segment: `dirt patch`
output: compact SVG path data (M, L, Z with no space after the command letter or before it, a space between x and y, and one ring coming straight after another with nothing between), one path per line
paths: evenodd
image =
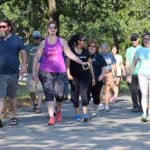
M26 99L18 99L17 102L17 108L23 107L26 106L31 106L32 104L30 99L28 98L24 98ZM10 104L8 99L6 99L4 103L3 117L3 118L7 118L11 111Z

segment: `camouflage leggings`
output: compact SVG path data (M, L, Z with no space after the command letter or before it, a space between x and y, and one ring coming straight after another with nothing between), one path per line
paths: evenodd
M39 78L42 84L45 96L45 100L48 101L53 101L55 96L56 100L56 101L60 101L60 103L63 99L64 93L64 89L65 83L67 79L66 77L66 73L50 73L43 71L39 71Z

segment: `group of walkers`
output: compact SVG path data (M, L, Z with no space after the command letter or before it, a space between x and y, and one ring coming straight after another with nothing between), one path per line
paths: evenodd
M142 121L146 121L150 120L150 73L148 66L150 63L150 33L143 34L142 43L140 47L138 34L132 34L130 39L133 46L126 50L126 66L123 65L123 58L118 52L118 47L115 45L112 46L112 51L110 51L111 48L107 42L101 43L99 47L95 41L89 41L86 49L85 37L80 34L73 35L68 42L64 39L58 36L57 35L58 28L55 21L50 21L47 27L48 35L43 41L39 31L34 31L32 35L33 43L27 46L25 46L22 40L12 32L13 29L11 23L7 20L2 20L0 23L0 84L2 88L0 90L0 125L2 128L2 115L4 104L4 99L7 95L10 98L12 114L12 118L10 120L9 125L16 125L18 121L16 117L16 94L18 82L18 77L28 72L27 85L33 105L33 111L37 113L41 113L41 104L43 97L47 103L49 117L48 124L53 125L57 122L62 122L62 110L61 112L66 87L69 82L71 89L71 100L73 104L75 113L74 117L76 121L88 121L89 119L88 106L92 96L94 109L100 111L105 110L106 112L110 111L110 105L109 107L110 100L117 101L119 94L119 87L122 76L125 76L130 89L134 112L143 112ZM19 53L21 60L21 67L19 71ZM82 112L80 108L80 99L81 97Z

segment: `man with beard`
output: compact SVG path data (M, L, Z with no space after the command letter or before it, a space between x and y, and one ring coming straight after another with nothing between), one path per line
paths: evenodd
M17 124L16 113L16 93L18 82L19 73L21 76L22 74L27 72L27 67L26 63L27 59L25 48L23 41L17 36L13 34L12 33L13 29L10 21L6 20L1 20L0 23L0 86L3 88L0 88L0 127L2 127L3 126L2 121L2 114L4 103L4 99L7 95L8 97L11 105L12 117L10 120L9 125L15 125ZM20 73L19 70L19 55L20 53L21 62L22 62L20 70Z

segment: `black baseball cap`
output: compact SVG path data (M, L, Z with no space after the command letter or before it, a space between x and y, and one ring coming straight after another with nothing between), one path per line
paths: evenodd
M139 37L140 36L136 33L132 33L130 37L131 42L132 41L136 41Z

